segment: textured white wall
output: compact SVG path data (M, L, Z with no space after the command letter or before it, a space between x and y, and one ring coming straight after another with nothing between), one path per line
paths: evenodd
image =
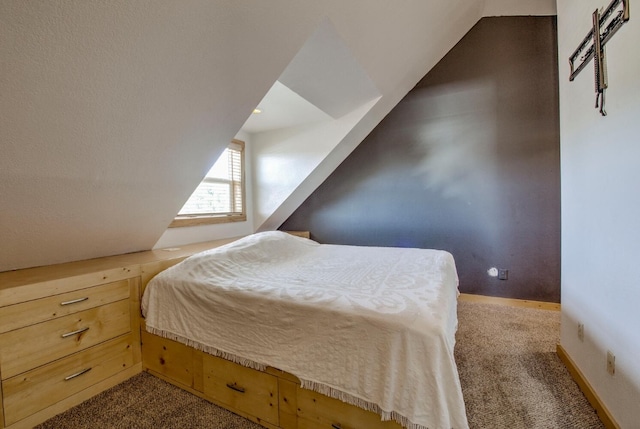
M31 2L4 0L0 3L0 141L2 152L0 159L0 271L147 249L151 248L220 152L236 134L252 110L297 51L318 18L318 11L301 7L267 4L263 2L194 0L114 1L63 1Z
M637 360L640 355L640 313L637 306L640 301L640 272L637 267L640 254L640 130L640 59L636 42L640 39L640 26L632 8L631 19L606 46L609 84L606 96L607 117L601 117L595 107L593 68L589 65L573 82L569 82L568 58L590 28L592 11L606 5L600 0L558 0L560 86L562 198L562 320L561 343L597 392L622 428L636 428L640 419L640 367ZM608 349L616 355L616 375L610 376L606 370L606 355ZM577 323L585 323L585 341L581 342L577 335Z

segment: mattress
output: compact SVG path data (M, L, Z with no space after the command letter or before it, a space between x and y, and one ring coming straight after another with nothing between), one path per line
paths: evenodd
M393 420L410 429L468 427L460 383L453 354L457 324L458 280L453 256L447 252L436 250L328 245L280 232L266 232L249 236L224 246L194 255L162 272L150 281L143 295L142 306L147 331L256 369L271 366L298 376L303 387L378 413L383 420Z

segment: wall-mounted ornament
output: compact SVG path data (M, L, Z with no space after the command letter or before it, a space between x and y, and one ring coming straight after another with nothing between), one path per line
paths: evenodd
M629 0L613 0L605 10L601 13L597 10L593 12L592 19L592 28L582 41L578 47L569 58L570 68L570 75L569 80L573 81L576 76L583 70L592 58L594 64L596 101L595 105L603 116L607 115L604 107L605 101L605 91L608 85L606 73L606 68L605 45L621 27L624 24L629 20Z

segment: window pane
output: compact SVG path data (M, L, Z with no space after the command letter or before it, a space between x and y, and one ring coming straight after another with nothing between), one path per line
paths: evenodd
M225 150L215 163L206 175L207 179L208 178L228 179L230 177L229 170L229 149L225 149Z
M208 215L243 214L242 157L243 146L234 143L225 150L209 171L204 179L177 215Z
M232 212L231 207L231 187L229 183L202 182L198 187L178 214L180 215L187 214L201 214L224 213L228 213Z

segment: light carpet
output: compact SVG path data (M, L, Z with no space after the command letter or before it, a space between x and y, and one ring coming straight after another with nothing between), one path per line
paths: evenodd
M560 313L554 311L514 308L501 305L458 302L459 325L455 352L470 428L505 429L597 429L604 428L594 411L556 354L555 349L559 339ZM139 429L164 428L257 429L261 426L227 411L146 373L142 373L115 387L43 423L38 429L124 428Z

